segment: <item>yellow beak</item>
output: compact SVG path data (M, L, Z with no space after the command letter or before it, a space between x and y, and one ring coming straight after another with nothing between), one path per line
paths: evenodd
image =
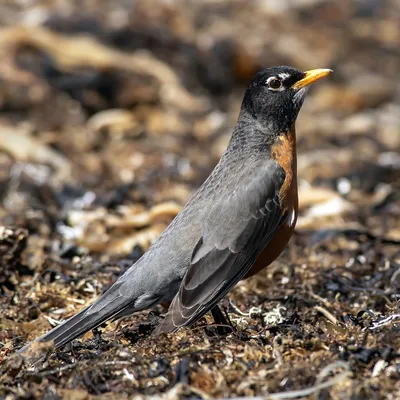
M298 90L303 88L307 86L312 83L313 83L326 76L333 72L331 69L312 69L314 70L305 71L305 77L294 84L292 85L292 89Z

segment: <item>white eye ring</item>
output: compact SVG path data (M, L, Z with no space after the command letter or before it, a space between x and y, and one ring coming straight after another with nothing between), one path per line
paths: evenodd
M266 83L269 89L276 91L278 91L282 89L282 80L276 77L271 77L267 79Z

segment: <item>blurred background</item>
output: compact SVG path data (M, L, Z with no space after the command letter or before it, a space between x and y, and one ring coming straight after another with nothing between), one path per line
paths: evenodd
M310 365L317 370L336 358L349 362L356 384L334 389L341 393L355 393L363 398L379 398L380 391L400 391L393 383L400 372L394 361L400 340L396 336L400 258L400 3L396 0L252 0L118 0L110 1L4 0L0 2L0 316L0 354L5 355L50 327L51 321L71 315L102 292L141 255L170 222L211 171L227 145L248 82L261 67L289 64L300 69L331 68L335 73L312 87L297 121L300 216L295 237L283 257L260 276L240 284L230 297L245 314L253 306L260 312L235 321L248 338L270 323L301 327L304 352L296 362L299 369L288 370L282 363L272 379L240 386L239 382L251 382L261 369L259 360L236 377L225 360L200 367L196 360L189 359L189 384L212 395L252 395L304 387L315 381ZM174 387L173 366L179 362L166 346L168 365L153 375L143 372L143 380L124 392L154 394ZM106 370L109 375L76 382L78 388L95 395L112 390L109 382L119 382L115 370ZM365 310L372 325L391 317L378 336L361 340ZM121 334L120 345L143 339L142 348L149 349L147 328L132 336ZM282 358L292 365L293 335L278 331L290 342ZM71 370L58 376L54 387L70 388ZM142 326L153 327L158 316L145 313ZM205 340L200 330L183 338L194 341ZM263 356L272 364L276 359L270 347ZM9 381L25 388L21 373ZM34 386L41 397L48 388L44 383ZM152 356L143 356L145 365L154 361ZM339 329L326 328L326 318ZM306 337L320 338L313 345ZM227 304L228 312L239 312ZM383 347L391 356L383 357ZM107 348L109 358L115 349Z

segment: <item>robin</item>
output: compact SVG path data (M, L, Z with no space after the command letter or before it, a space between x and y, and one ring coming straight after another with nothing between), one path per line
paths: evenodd
M275 260L287 245L296 224L298 208L295 123L309 85L331 73L330 69L316 69L304 72L288 66L279 66L265 69L257 73L245 93L238 120L233 132L229 145L211 174L182 210L144 255L121 276L97 301L36 340L41 342L54 341L56 349L109 320L115 320L162 303L170 302L169 310L154 333L172 331L193 324L209 311L213 313L215 319L221 321L222 314L217 304L239 281L255 274Z

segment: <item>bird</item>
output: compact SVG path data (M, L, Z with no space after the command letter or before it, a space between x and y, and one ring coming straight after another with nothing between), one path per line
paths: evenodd
M226 150L209 176L167 228L142 256L95 302L38 338L34 342L53 342L56 349L60 348L106 322L129 316L138 311L150 308L162 303L169 303L169 309L154 331L156 335L192 325L210 310L217 321L224 317L217 304L238 282L257 273L274 261L283 251L292 235L297 220L298 206L295 123L310 85L331 73L332 69L316 69L305 71L286 66L276 66L264 69L257 73L245 91L239 115ZM20 352L26 351L32 344L27 344Z

